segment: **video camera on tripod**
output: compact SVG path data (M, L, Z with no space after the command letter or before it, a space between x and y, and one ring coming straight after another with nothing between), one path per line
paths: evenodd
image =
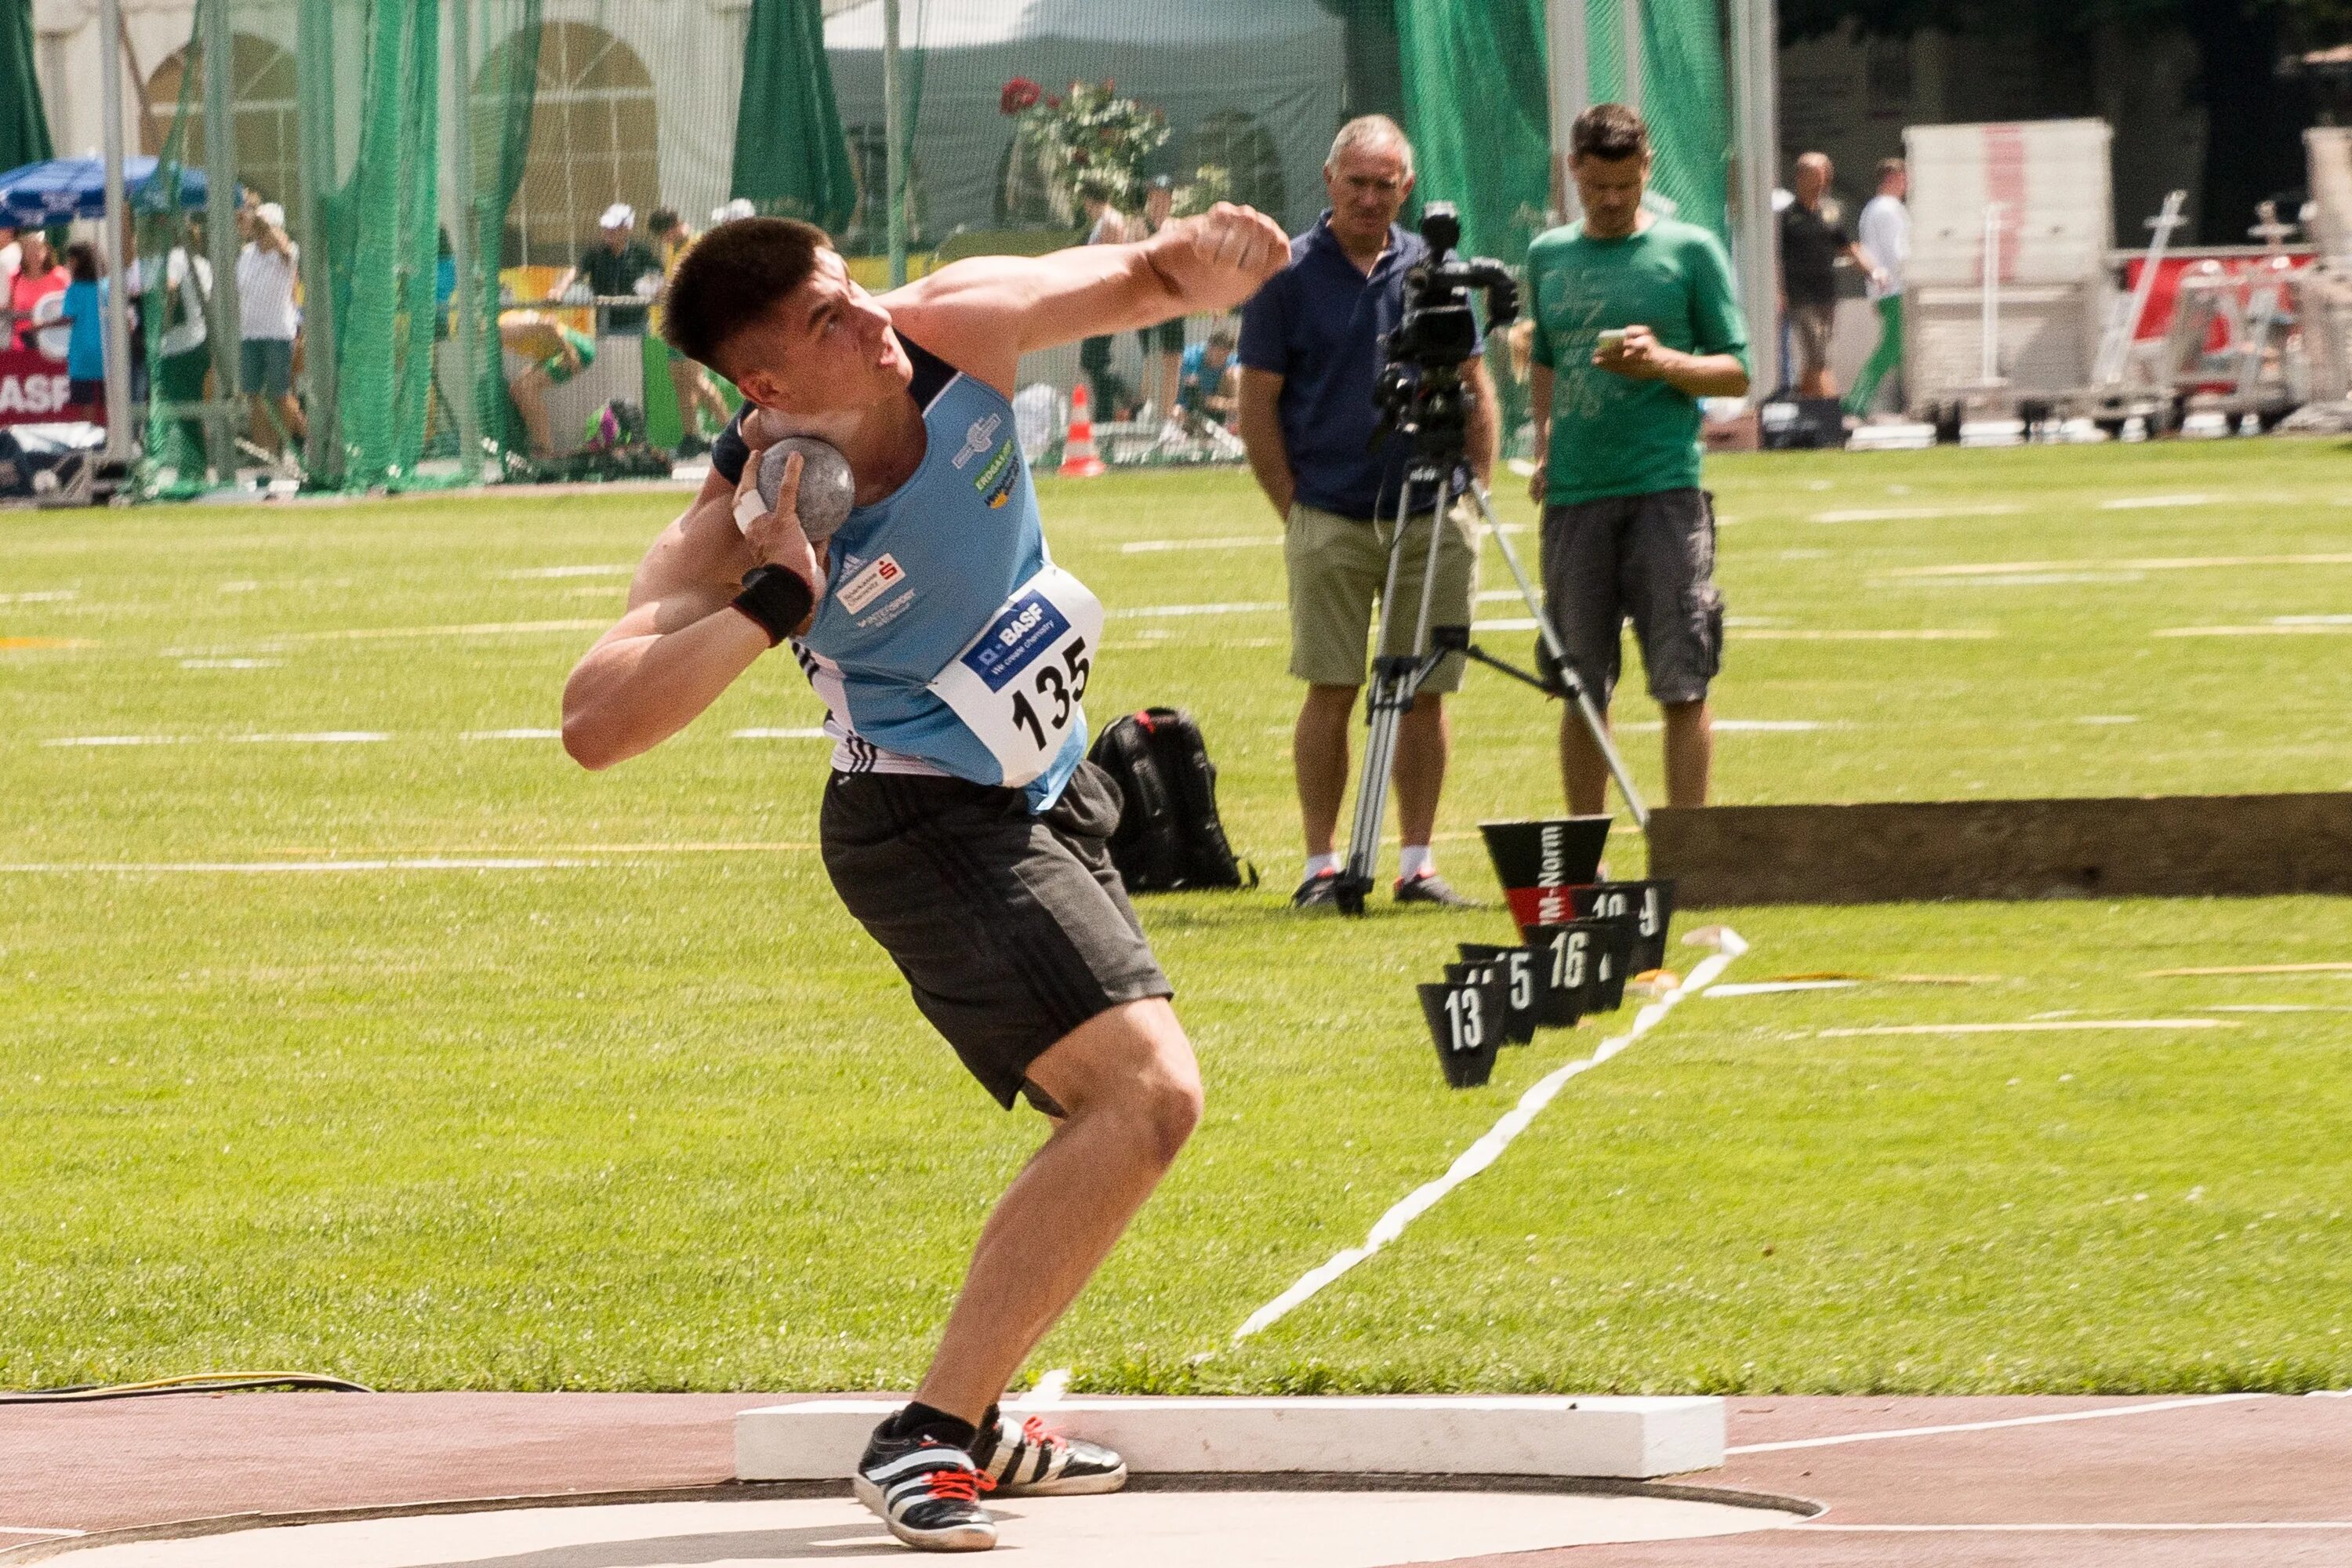
M1368 737L1347 862L1334 889L1339 909L1360 916L1371 890L1399 725L1440 663L1455 651L1552 695L1575 701L1639 826L1646 826L1647 811L1596 707L1569 665L1565 648L1466 461L1470 387L1465 384L1461 365L1478 352L1479 332L1470 297L1473 289L1485 291L1489 330L1508 325L1517 315L1517 286L1509 269L1491 258L1459 259L1460 221L1452 204L1431 203L1419 227L1430 256L1406 272L1403 308L1398 325L1382 342L1383 360L1372 394L1381 416L1372 442L1375 450L1394 434L1407 437L1412 452L1399 487L1376 647L1387 648L1409 521L1423 510L1432 515L1411 653L1376 655L1367 699ZM1521 669L1475 647L1468 626L1430 626L1440 532L1456 500L1471 499L1507 562L1543 643L1552 679Z

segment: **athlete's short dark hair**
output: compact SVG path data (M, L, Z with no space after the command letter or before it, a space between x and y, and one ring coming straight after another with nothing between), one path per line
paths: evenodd
M728 374L728 367L720 363L732 338L764 318L815 271L817 251L833 244L824 230L800 220L757 216L730 221L709 231L688 249L670 280L663 304L664 336L681 354Z
M1650 143L1645 123L1637 112L1620 103L1602 103L1587 108L1573 122L1570 138L1571 158L1590 156L1611 162L1647 154Z

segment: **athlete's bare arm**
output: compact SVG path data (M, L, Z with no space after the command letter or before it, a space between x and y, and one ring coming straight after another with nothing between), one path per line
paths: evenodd
M567 752L583 766L600 770L648 750L688 724L771 647L766 632L748 616L728 610L747 571L767 562L796 570L817 594L824 579L793 507L799 481L799 456L787 458L778 507L743 530L733 520L740 491L757 481L761 447L754 447L737 486L713 472L689 508L658 537L633 577L626 613L583 657L567 682L563 700L563 741Z
M1140 243L1078 247L1035 258L986 257L958 261L881 298L901 331L961 371L1012 396L1021 354L1087 337L1151 325L1179 315L1228 311L1245 300L1289 260L1288 239L1276 221L1246 206L1220 204L1206 214L1169 223Z

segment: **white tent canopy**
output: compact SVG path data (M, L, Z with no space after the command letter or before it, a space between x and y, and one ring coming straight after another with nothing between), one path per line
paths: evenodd
M1325 204L1318 172L1344 109L1344 26L1313 0L1154 0L1151 5L1106 4L1093 0L901 0L901 44L922 54L912 172L925 242L935 242L954 229L997 226L999 175L1014 125L999 109L1003 86L1020 76L1057 92L1072 80L1116 80L1119 92L1166 112L1172 135L1154 163L1183 176L1202 161L1187 143L1211 116L1244 112L1271 139L1282 174L1279 217L1294 230L1310 222ZM882 0L866 0L830 17L824 34L842 118L854 141L879 142L882 122Z

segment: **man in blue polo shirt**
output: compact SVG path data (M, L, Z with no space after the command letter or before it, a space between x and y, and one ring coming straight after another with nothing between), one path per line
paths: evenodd
M1339 867L1334 839L1349 774L1349 731L1366 671L1372 609L1385 580L1393 514L1410 444L1394 436L1375 449L1374 384L1381 359L1381 340L1402 316L1405 272L1428 255L1423 240L1395 222L1414 184L1411 146L1394 121L1375 114L1351 121L1339 131L1323 172L1331 204L1313 229L1291 243L1291 261L1244 307L1241 340L1240 430L1255 476L1286 526L1285 552L1292 627L1291 673L1309 688L1294 731L1294 758L1306 839L1306 874L1293 900L1300 908L1333 903ZM1431 846L1450 745L1442 694L1460 689L1464 660L1454 654L1436 668L1400 726L1393 773L1403 847L1394 894L1400 902L1468 903L1436 875ZM1431 625L1469 625L1475 602L1477 536L1470 513L1461 509L1444 521L1431 604ZM1411 652L1433 516L1423 512L1407 533L1396 608L1384 653ZM1476 355L1463 366L1475 395L1470 405L1467 456L1481 484L1487 480L1496 449L1493 383Z

